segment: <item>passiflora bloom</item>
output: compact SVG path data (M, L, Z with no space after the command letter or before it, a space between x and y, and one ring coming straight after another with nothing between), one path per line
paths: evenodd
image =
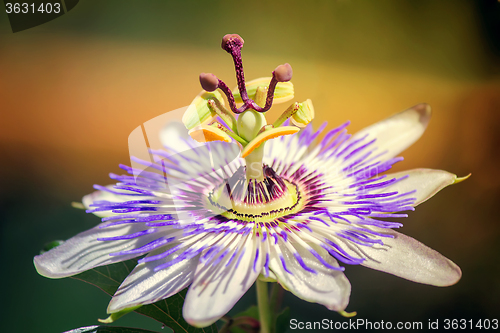
M184 318L192 325L203 326L211 324L227 313L256 280L276 281L288 290L306 301L320 303L332 310L343 311L348 303L351 286L339 264L358 264L424 284L447 286L456 283L462 277L459 267L445 257L415 240L393 230L403 225L386 219L406 217L405 211L410 211L446 186L462 180L451 173L439 170L421 169L381 175L403 158L396 157L421 136L430 120L430 106L420 104L351 135L347 134L348 122L323 134L325 125L315 132L309 123L315 115L311 101L293 103L274 124L267 124L265 113L273 103L286 101L293 97L292 70L289 64L278 66L270 79L259 79L245 83L240 51L244 41L237 35L226 35L221 46L234 57L239 88L233 92L213 74L201 74L200 80L204 90L187 109L182 124L170 123L162 134L166 150L151 150L155 162L135 161L146 165L145 171L122 165L129 175L110 175L118 184L106 187L97 186L98 191L83 198L88 211L102 217L101 224L70 239L61 245L35 258L34 262L39 274L52 278L67 277L95 267L143 256L136 267L124 281L110 302L107 312L114 313L167 298L189 286L183 309ZM225 105L221 92L226 95L229 109Z

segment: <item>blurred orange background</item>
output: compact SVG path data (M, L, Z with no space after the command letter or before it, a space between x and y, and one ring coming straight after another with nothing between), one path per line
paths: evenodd
M36 275L30 259L48 241L67 238L96 224L98 220L68 206L92 190L92 184L108 184L108 172L119 172L118 163L129 163L127 139L132 130L156 116L189 104L199 90L198 73L211 71L231 86L236 85L231 57L219 48L222 35L237 32L245 39L243 58L247 80L269 75L277 65L288 62L294 69L295 100L312 99L316 112L315 127L327 120L331 127L351 119L351 133L420 102L428 102L435 113L425 135L403 155L406 159L395 167L397 171L420 167L444 169L462 176L472 173L470 180L447 189L409 215L402 231L446 255L463 269L463 278L458 285L444 289L418 285L360 267L346 267L354 289L348 311L358 311L358 316L378 320L452 318L486 318L498 315L500 292L498 264L500 229L497 211L500 183L496 176L500 159L500 53L499 38L500 4L496 1L322 1L182 2L82 1L69 13L47 24L14 34L10 30L8 19L0 14L0 148L2 152L0 191L2 221L3 285L10 285L2 314L12 328L27 309L41 324L41 332L55 332L95 323L95 317L104 318L107 295L78 281L50 281ZM336 314L289 296L293 317L340 319ZM121 326L137 320L158 331L158 324L138 316L118 321ZM287 105L276 105L270 113L273 120ZM63 306L75 298L81 305Z

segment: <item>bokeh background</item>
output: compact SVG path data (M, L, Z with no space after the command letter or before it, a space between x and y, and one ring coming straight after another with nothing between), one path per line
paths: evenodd
M312 99L316 109L316 125L326 120L333 126L350 119L352 132L418 103L427 101L435 111L425 136L404 153L405 160L396 166L396 170L424 167L444 169L462 176L472 173L470 180L446 189L411 213L402 231L444 254L462 267L463 277L458 284L447 289L421 285L361 267L347 267L346 273L353 287L348 311L358 311L358 317L374 321L421 321L451 319L500 319L500 221L498 215L500 184L497 172L500 161L500 3L496 1L428 0L412 1L392 0L236 1L165 1L85 0L61 18L13 35L6 15L0 12L0 198L1 252L0 330L4 332L60 332L82 326L95 325L97 318L104 318L109 297L97 288L72 279L50 280L37 275L31 261L45 243L55 239L66 239L97 224L99 219L70 206L92 190L92 184L108 184L108 172L119 172L118 163L129 163L127 140L129 133L142 123L168 111L187 105L200 90L197 76L201 72L214 72L231 86L235 83L231 57L219 48L221 37L227 33L239 33L246 41L243 51L246 78L268 76L277 65L288 62L293 66L296 100ZM343 318L319 305L309 304L287 293L284 304L291 307L292 318L304 321ZM115 325L140 327L166 333L157 322L134 313L120 319ZM243 310L256 299L250 293L236 307Z

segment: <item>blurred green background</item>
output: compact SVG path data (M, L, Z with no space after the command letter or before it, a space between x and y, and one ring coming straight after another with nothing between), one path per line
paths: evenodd
M1 332L56 332L97 324L96 318L104 318L109 297L97 288L72 279L50 280L37 275L31 260L48 240L66 239L97 224L100 220L70 206L92 190L92 184L108 184L108 172L119 172L118 163L129 163L127 135L142 123L165 112L187 105L200 90L197 76L201 72L212 72L232 86L235 82L231 58L219 47L222 35L236 32L246 40L243 53L247 79L269 75L277 65L288 62L293 66L296 100L313 99L316 111L316 125L326 120L333 126L350 119L352 132L422 101L433 106L433 120L421 140L404 153L405 160L397 165L396 170L424 167L444 169L462 176L472 173L470 180L447 189L409 215L402 231L454 260L463 270L462 280L455 286L442 288L420 285L362 267L347 266L346 273L353 287L348 311L358 311L358 317L374 321L422 321L425 326L429 319L498 319L500 312L500 222L498 216L500 183L497 172L500 161L500 3L496 1L405 1L399 0L365 1L168 1L85 0L64 16L40 26L13 35L6 14L0 14L0 156L1 286ZM343 318L320 305L306 303L287 293L284 305L291 306L292 318L304 321ZM135 326L165 332L156 321L131 313L115 323L119 326ZM234 311L245 308L256 300L252 292L239 302Z

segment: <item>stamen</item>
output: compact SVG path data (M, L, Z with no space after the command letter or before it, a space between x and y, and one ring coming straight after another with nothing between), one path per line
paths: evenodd
M277 127L281 126L284 122L292 116L298 111L300 106L299 103L295 102L287 108L277 120L273 123L273 127Z
M280 136L294 134L299 131L299 127L289 126L284 126L276 128L272 128L259 134L251 141L249 143L242 152L242 156L243 158L247 156L254 150L259 147L262 143L266 141Z
M200 125L192 129L188 133L192 138L198 142L206 142L217 141L232 142L231 137L223 131L217 127L215 127L208 125Z
M247 141L236 134L227 129L225 126L220 123L216 121L211 124L210 125L210 126L214 126L228 135L234 139L238 142L243 146L247 145L248 143Z
M232 131L237 132L237 124L236 120L232 114L217 100L210 100L206 103L208 103L209 108L213 110L231 129Z

